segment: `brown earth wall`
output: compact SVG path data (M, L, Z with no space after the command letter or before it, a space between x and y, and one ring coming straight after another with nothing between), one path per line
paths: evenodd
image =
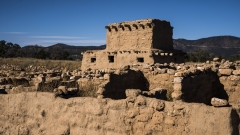
M178 134L185 135L189 134L200 135L204 134L219 135L236 135L238 134L236 114L230 107L218 108L201 104L189 104L181 102L166 102L151 98L146 98L140 95L136 97L132 97L122 100L101 99L93 98L71 98L69 99L55 98L53 94L41 92L26 92L18 94L14 94L0 95L0 108L0 133L5 135L10 134L33 135L54 135L58 134L67 135L91 135L95 134L102 135L129 135L150 134L155 135L159 134L166 135L173 135Z

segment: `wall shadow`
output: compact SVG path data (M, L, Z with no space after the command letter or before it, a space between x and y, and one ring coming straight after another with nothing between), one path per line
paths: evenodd
M232 109L231 114L231 123L233 130L232 131L232 135L239 135L240 128L239 130L240 122L239 115L235 109Z
M105 92L104 90L103 95L105 98L118 99L124 99L126 98L125 91L127 89L139 89L142 91L148 91L149 89L149 84L148 80L144 77L144 75L141 71L129 70L126 73L120 74L119 75L115 74L110 74L110 81L105 87Z
M211 105L211 98L214 97L215 97L228 100L228 95L224 89L224 85L222 84L221 83L217 74L218 73L216 73L212 71L207 71L209 72L199 73L201 74L185 77L182 81L182 90L183 94L182 97L183 101L187 102L204 103L208 105Z

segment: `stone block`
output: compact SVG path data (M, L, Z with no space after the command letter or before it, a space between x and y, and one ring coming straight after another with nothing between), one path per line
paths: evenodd
M219 58L215 57L216 58L213 58L214 63L215 62L219 61Z
M174 83L173 87L174 91L181 91L182 89L182 84L180 83Z
M227 106L228 105L228 101L224 99L221 99L213 97L211 100L211 104L216 107L220 107Z
M240 80L240 76L231 75L227 77L227 79L232 81L236 81Z
M68 92L66 86L60 86L59 85L58 90L61 90L64 94L68 94Z
M104 74L103 79L108 80L110 79L110 75L108 74Z
M219 73L222 75L231 75L232 73L232 69L219 69Z
M167 72L168 74L173 75L175 74L175 70L171 69L168 69Z
M136 97L141 94L141 90L137 89L126 89L125 93L126 95L126 97Z
M180 91L174 91L171 95L174 100L180 100L182 96L182 92Z
M235 75L236 75L240 76L240 70L233 70L233 72L231 72Z
M176 77L180 77L184 76L184 73L182 72L176 72L174 76Z
M183 79L183 77L174 77L174 83L181 83Z

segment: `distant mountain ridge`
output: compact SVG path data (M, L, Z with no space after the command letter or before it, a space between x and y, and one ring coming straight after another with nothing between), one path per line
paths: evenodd
M240 55L240 39L239 37L231 36L215 36L213 37L203 38L195 40L179 39L175 39L173 40L174 48L177 49L182 50L185 52L191 52L198 48L200 48L200 49L223 57L226 58L230 57L234 55Z
M224 58L226 58L230 57L234 55L240 55L240 39L239 37L231 36L213 36L215 37L211 37L203 38L195 40L179 39L173 39L173 43L174 49L182 50L183 51L188 53L193 51L199 48L202 50L212 53L213 53ZM45 47L43 48L51 53L54 48L58 48L68 52L70 55L70 57L77 58L81 58L81 52L83 52L87 50L102 50L106 48L106 45L94 46L76 46L59 43L51 46ZM35 46L26 46L22 48L25 49L33 47Z

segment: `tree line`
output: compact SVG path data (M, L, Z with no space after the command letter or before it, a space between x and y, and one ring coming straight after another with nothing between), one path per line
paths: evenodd
M196 49L192 52L186 53L185 57L185 61L188 62L205 62L209 60L213 60L213 58L217 57L221 59L222 59L222 56L216 55L216 54L205 51L199 48ZM240 56L238 55L234 55L228 58L225 58L228 60L234 62L232 61L240 60Z
M60 48L61 47L56 46L50 49L39 45L35 45L21 48L20 45L11 43L12 42L6 42L5 40L1 40L0 43L0 57L6 58L23 57L31 58L44 59L62 60L69 60L69 53Z
M69 53L66 51L65 51L58 46L49 47L45 47L38 45L29 46L23 47L21 49L20 45L11 43L12 42L6 42L5 40L1 40L0 43L0 57L6 58L23 57L33 58L42 59L64 60L68 60L72 58L69 57ZM188 62L206 62L207 60L211 60L215 57L219 57L221 59L222 57L217 55L213 53L208 52L200 49L199 47L192 52L186 53L185 57L185 61ZM235 55L228 58L228 60L233 61L240 60L240 56L239 55Z

